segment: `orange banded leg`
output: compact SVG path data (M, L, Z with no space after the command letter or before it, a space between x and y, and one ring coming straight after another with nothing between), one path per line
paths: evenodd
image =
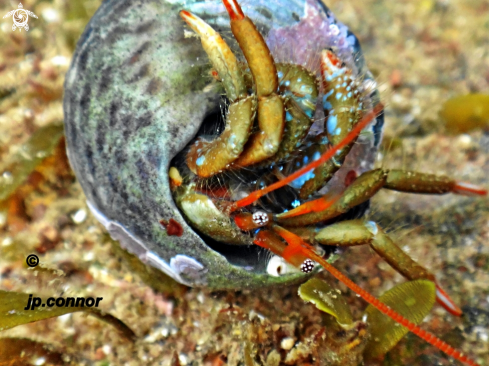
M373 196L385 184L385 173L380 169L364 173L355 180L332 205L323 210L312 210L308 213L302 214L303 206L310 204L307 202L288 212L276 215L275 219L280 225L296 227L301 226L309 226L335 217L347 211L351 208L364 202ZM299 211L299 215L295 214Z
M476 195L486 195L488 190L468 183L460 182L448 177L438 175L415 172L400 170L388 170L388 175L384 188L403 192L431 194L439 194L452 193L469 196Z
M275 221L282 225L295 227L312 225L333 218L366 201L372 197L379 189L384 188L405 192L414 193L439 194L452 193L466 195L483 195L488 194L486 190L479 187L458 182L448 177L424 173L400 170L391 170L377 169L365 173L359 176L344 192L340 198L329 207L318 212L312 212L292 217L296 210L302 210L302 205L288 212L276 215Z
M245 82L239 65L234 54L219 34L200 18L186 11L181 11L180 15L185 21L200 37L202 45L225 88L226 94L231 103L226 120L226 128L220 136L211 141L200 139L192 145L187 156L187 164L191 171L201 177L209 177L223 170L240 156L250 135L255 115L256 105L254 98L247 95Z
M436 282L434 275L417 263L397 246L376 223L370 221L366 222L362 220L351 220L333 224L319 231L314 238L316 242L324 245L343 246L354 246L368 244L375 251L392 267L399 273L410 280L425 279L435 282L436 286L437 301L448 311L454 315L460 316L462 313L459 307L454 303L440 286Z
M258 100L258 110L257 114L259 131L251 136L250 140L242 154L235 162L236 166L243 167L260 162L274 155L278 150L282 138L285 122L285 113L283 99L276 94L278 86L278 79L276 66L269 50L262 36L250 19L245 16L236 0L223 0L224 4L231 18L231 29L246 59L252 75Z

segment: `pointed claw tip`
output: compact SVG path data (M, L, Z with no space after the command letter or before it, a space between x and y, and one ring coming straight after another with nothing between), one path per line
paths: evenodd
M192 18L192 14L189 12L185 10L181 10L179 14L180 14L181 17L185 20L189 18Z
M233 20L240 20L245 18L245 16L240 6L236 0L223 0L223 2L229 15L232 21Z
M326 85L332 82L332 80L344 74L349 74L350 72L343 64L336 54L329 50L323 50L321 54L320 66L323 83Z
M446 310L453 315L457 316L461 316L463 313L461 309L457 306L444 290L437 284L436 285L436 299L439 304Z
M322 56L321 59L322 63L327 63L337 67L337 66L341 66L341 60L330 50L323 50L321 56Z
M461 182L457 182L454 188L453 187L453 192L457 194L469 196L484 196L488 194L487 190L479 186L468 183Z
M179 14L182 19L186 22L189 27L195 31L197 31L198 27L196 26L196 22L198 19L191 13L185 10L181 10Z

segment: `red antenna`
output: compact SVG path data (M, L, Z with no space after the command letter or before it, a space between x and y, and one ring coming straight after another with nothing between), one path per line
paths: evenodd
M356 284L345 275L330 264L323 258L315 252L315 250L298 236L274 224L273 228L288 244L287 248L289 252L302 255L318 263L336 278L374 307L400 324L419 337L448 355L470 366L481 366L461 352L452 347L431 333L424 330L392 309L365 290ZM322 164L333 157L337 151L353 141L361 132L383 109L383 105L379 103L373 109L362 118L342 141L328 150L317 160L305 166L292 174L273 184L262 189L254 191L244 198L234 203L231 208L233 212L239 208L247 206L253 203L263 196L273 191L286 185L306 173ZM257 238L254 243L268 249L265 243ZM481 194L477 190L476 194ZM291 258L287 256L286 260Z
M308 244L303 241L300 237L278 226L272 228L288 243L288 247L296 248L301 251L303 255L318 263L340 281L374 307L400 324L416 335L448 355L468 365L475 366L480 366L475 362L461 352L455 349L431 333L424 330L398 313L356 284L345 275L326 261L326 260L316 253L314 249Z

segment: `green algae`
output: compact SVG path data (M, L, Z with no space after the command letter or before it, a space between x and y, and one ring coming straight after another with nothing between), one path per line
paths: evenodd
M489 130L489 94L469 94L452 98L443 104L440 114L444 118L446 129L452 133L466 133L473 130L480 129Z
M417 280L400 284L396 286L382 295L379 300L415 324L419 324L429 313L433 307L435 302L435 284L427 280ZM383 314L370 304L365 311L370 328L371 338L367 344L364 354L367 359L375 359L383 356L395 346L409 331L391 318Z
M26 179L44 159L52 154L59 142L64 130L62 125L48 125L37 130L26 143L21 146L18 152L11 160L1 173L0 178L0 201L9 197Z

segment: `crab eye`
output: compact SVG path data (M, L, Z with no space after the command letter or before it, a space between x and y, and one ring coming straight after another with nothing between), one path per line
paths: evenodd
M301 264L300 269L303 273L309 273L313 271L315 265L313 261L311 259L307 259Z
M252 216L252 221L258 226L264 226L268 224L269 220L268 215L264 212L260 211L256 211Z

